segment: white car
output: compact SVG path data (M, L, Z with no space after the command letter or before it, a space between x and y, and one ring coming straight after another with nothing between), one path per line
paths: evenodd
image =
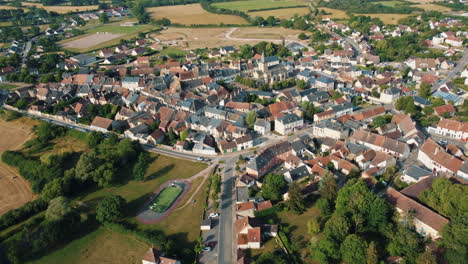
M210 213L209 216L209 218L214 218L219 217L219 214L217 213Z
M201 157L197 157L197 159L195 160L201 161L205 160Z

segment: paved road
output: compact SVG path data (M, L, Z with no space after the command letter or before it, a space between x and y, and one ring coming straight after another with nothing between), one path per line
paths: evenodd
M431 89L432 92L436 91L439 87L445 84L449 81L455 77L461 72L465 69L464 68L468 65L468 48L465 48L463 52L464 53L462 58L458 61L457 65L452 69L442 81L434 83Z
M336 37L342 38L346 42L350 45L352 46L355 51L355 55L359 55L361 52L361 50L359 46L354 40L353 38L349 37L343 37L336 33L332 31L329 31L330 34Z
M236 236L234 232L234 212L233 205L234 201L233 197L234 191L234 167L238 157L231 157L225 160L225 166L223 176L223 182L222 186L220 219L219 224L220 224L219 237L218 260L218 264L226 264L235 263L234 257L234 253L236 246Z

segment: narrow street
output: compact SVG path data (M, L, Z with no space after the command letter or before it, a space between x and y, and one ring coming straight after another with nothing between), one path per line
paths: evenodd
M236 237L234 231L234 218L233 211L234 213L233 203L234 185L235 181L234 176L234 171L235 163L238 159L237 156L228 158L225 160L225 164L223 176L223 181L221 193L220 218L219 222L220 226L219 236L218 263L223 264L235 263L234 254L235 256L235 243Z

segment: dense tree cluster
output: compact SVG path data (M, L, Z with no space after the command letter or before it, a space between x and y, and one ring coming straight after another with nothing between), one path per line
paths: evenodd
M468 211L468 186L465 185L452 183L449 179L439 177L433 180L432 187L424 191L420 194L418 198L424 203L446 217L453 218L464 216Z
M275 174L269 174L264 177L266 178L265 179L262 188L262 196L266 199L277 201L282 199L282 195L285 191L287 186L287 183L284 178L283 175Z
M115 195L110 195L101 200L98 204L96 208L96 218L99 222L103 223L110 222L115 222L122 219L126 205L126 201L121 196Z
M332 263L342 261L346 263L368 263L369 259L376 261L371 263L378 263L378 257L388 254L403 257L407 263L414 263L423 250L423 240L417 233L393 220L395 213L385 200L369 190L368 186L362 181L351 180L341 189L337 192L337 187L332 176L328 176L322 183L319 190L321 197L318 201L322 216L327 219L324 226L323 237L319 242L311 246L312 254L320 263ZM331 216L327 210L331 210Z

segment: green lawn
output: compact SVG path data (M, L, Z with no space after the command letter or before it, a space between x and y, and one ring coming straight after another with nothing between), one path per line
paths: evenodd
M0 85L0 89L12 89L18 87L17 85L6 83L1 83Z
M173 58L179 58L184 57L187 55L187 51L181 50L182 49L172 48L166 48L161 51L160 52L161 55L165 55L170 57Z
M133 235L126 235L110 231L104 228L99 229L69 243L60 249L35 261L29 262L29 264L58 264L62 263L73 264L92 264L96 263L109 264L120 263L137 264L141 263L142 257L151 245L138 240Z
M247 1L243 1L225 2L212 4L214 6L220 8L236 10L247 12L250 10L254 10L274 8L284 8L294 6L302 5L306 5L308 3L304 2L291 0L280 0L276 1L272 0L253 0Z
M404 4L406 3L402 1L398 1L392 0L390 1L384 1L374 2L374 4L381 4L385 6L394 7L396 7L398 5Z
M116 24L102 25L97 27L91 28L85 32L88 32L86 33L107 32L115 34L132 34L140 32L147 30L149 30L154 27L151 25L145 25L125 26L120 26L120 23Z
M162 213L166 211L173 203L181 193L183 190L180 186L176 185L172 186L168 186L166 187L160 192L151 205L153 208L152 210L158 213Z

